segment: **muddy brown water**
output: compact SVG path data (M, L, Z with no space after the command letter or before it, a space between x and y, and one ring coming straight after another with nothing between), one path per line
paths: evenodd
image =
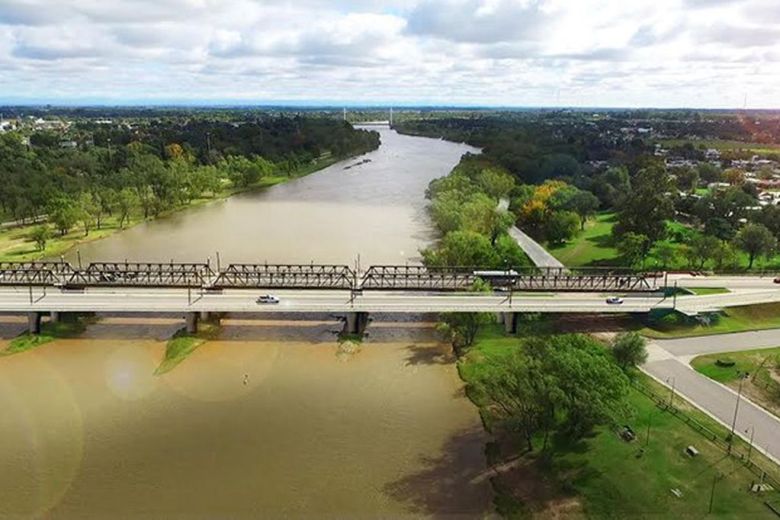
M280 321L246 317L225 319L219 338L204 345L172 371L159 377L153 373L163 356L166 341L183 323L175 316L103 316L76 339L61 339L27 352L0 359L0 518L319 518L480 517L489 513L490 491L484 471L484 436L476 409L466 398L448 348L437 339L430 317L418 316L403 320L381 315L371 325L369 338L356 353L341 352L332 334L340 325L330 316ZM308 261L348 262L360 252L362 262L399 262L411 257L434 236L424 213L423 190L431 178L446 174L468 148L441 141L400 136L385 130L381 149L367 156L373 161L346 171L341 164L286 185L175 215L82 248L83 259L187 259L219 250L229 261ZM0 350L25 327L21 317L0 317Z

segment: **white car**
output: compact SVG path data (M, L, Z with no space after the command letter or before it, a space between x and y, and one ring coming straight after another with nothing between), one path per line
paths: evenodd
M619 297L615 296L614 296L606 298L606 303L609 304L621 304L623 303L623 299Z
M259 304L278 304L280 301L278 297L271 295L262 295L257 298L256 303Z

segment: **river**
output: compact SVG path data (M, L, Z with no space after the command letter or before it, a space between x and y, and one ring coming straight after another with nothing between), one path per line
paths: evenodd
M163 356L166 341L182 324L176 317L102 317L77 338L58 340L25 353L0 358L0 518L294 518L481 517L489 512L490 494L483 453L485 440L476 408L466 399L448 347L437 340L432 323L423 317L400 321L378 316L358 353L340 352L333 335L339 324L325 315L301 320L225 319L218 337L204 345L172 371L160 377L152 374ZM201 259L220 251L224 261L317 262L351 263L358 253L363 264L412 261L434 235L424 212L424 189L430 179L446 174L468 147L436 140L401 136L383 129L381 149L284 185L180 213L82 247L83 259ZM0 349L23 328L18 318L1 318ZM365 158L372 161L344 170Z

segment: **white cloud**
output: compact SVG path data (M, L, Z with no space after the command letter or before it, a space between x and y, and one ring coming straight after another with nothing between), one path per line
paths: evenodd
M774 0L491 0L1 0L0 15L0 103L19 100L56 101L180 101L249 102L299 101L530 105L566 104L596 106L740 106L746 92L751 106L780 106L780 13Z

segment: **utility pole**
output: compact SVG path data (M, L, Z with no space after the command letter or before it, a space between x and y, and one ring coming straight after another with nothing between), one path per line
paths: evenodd
M733 444L735 430L738 414L741 397L743 383L748 374L749 373L743 373L739 375L740 382L738 389L737 399L735 405L735 409L731 429L729 438L729 442L728 453L731 453Z

